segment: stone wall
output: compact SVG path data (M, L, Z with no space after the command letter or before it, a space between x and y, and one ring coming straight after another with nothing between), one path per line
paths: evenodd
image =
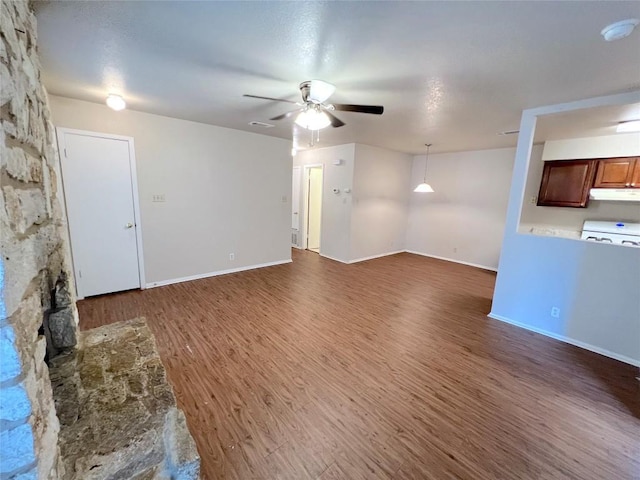
M74 346L77 327L77 315L74 299L66 279L71 278L66 245L66 232L56 194L56 152L46 93L40 82L40 68L36 47L36 20L28 2L2 0L0 15L0 205L0 359L0 478L33 479L53 479L62 476L58 444L59 423L55 410L45 353ZM46 318L51 314L52 328L42 328Z

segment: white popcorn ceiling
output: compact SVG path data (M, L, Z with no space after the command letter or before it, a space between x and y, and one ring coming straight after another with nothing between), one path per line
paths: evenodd
M52 94L103 103L108 92L121 93L131 109L291 139L298 148L305 148L310 132L292 129L292 119L272 123L269 118L290 110L291 105L241 97L245 93L299 101L298 82L320 78L338 86L331 100L337 103L381 104L386 108L383 116L338 112L346 127L322 130L319 146L357 142L414 154L423 153L426 141L433 143L432 153L515 146L518 135L500 136L498 132L518 129L521 110L640 88L640 29L619 42L604 42L599 31L611 22L633 17L640 18L640 2L209 2L45 2L36 4L44 84ZM264 129L247 124L253 120L277 124L275 128Z

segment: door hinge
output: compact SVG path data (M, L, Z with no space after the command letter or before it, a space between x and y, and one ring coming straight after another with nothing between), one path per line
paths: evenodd
M81 270L78 270L78 277L81 278L82 278L82 275Z
M64 148L64 154L65 158L68 158L67 154L67 150L68 149Z

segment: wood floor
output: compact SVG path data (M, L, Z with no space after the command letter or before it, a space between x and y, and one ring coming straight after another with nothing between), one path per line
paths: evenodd
M309 252L293 251L294 263L148 290L109 295L78 302L82 329L144 315L158 340L160 353L201 454L203 479L450 479L640 479L640 392L633 367L485 317L489 312L495 277L494 273L406 253L352 265L339 264Z

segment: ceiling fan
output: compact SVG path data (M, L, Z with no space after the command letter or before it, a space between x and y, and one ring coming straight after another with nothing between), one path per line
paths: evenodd
M384 106L325 103L334 92L336 87L330 83L319 80L303 81L299 86L302 102L246 94L242 96L253 98L297 104L300 108L269 119L275 121L284 119L298 113L295 123L304 128L311 130L319 130L331 126L337 128L346 124L331 112L336 111L354 112L381 115L384 110Z

